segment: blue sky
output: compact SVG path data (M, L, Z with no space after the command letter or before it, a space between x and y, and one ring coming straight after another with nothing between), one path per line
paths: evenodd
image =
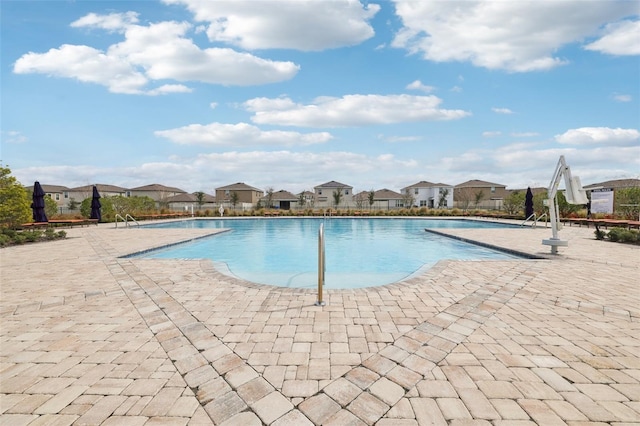
M259 188L285 189L296 193L333 180L353 186L355 191L386 188L398 191L421 180L454 185L476 178L517 188L548 185L561 154L584 185L611 179L640 178L640 9L638 1L380 1L296 0L213 1L181 0L151 1L1 1L1 160L24 185L39 182L73 187L101 182L129 188L155 183L214 194L214 188L240 181Z

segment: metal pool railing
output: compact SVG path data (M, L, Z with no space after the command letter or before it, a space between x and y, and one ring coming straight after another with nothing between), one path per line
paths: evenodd
M325 224L321 223L319 228L318 237L318 299L315 305L318 306L323 306L326 304L323 300L323 288L325 281L325 253L324 230L324 225Z

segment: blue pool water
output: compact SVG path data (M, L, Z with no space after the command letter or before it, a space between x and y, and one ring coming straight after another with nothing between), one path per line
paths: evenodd
M399 281L444 259L480 260L485 259L513 259L512 255L425 232L424 228L456 228L503 227L510 226L493 223L456 220L351 218L279 218L275 219L232 219L194 220L148 225L157 228L228 228L230 231L206 238L144 253L135 257L154 258L211 259L219 270L252 282L285 287L306 288L317 288L318 248L318 232L320 223L324 223L326 263L325 288L357 288L381 285Z

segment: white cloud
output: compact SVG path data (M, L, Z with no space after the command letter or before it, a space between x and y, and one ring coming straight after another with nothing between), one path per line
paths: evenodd
M275 130L267 131L262 130L255 126L245 123L230 124L216 123L206 125L194 124L178 128L153 132L157 136L167 138L173 142L186 145L223 146L254 146L259 145L282 146L301 146L324 143L332 139L332 135L328 132L310 133L305 134L296 132Z
M155 89L153 89L147 92L148 95L159 95L173 93L188 93L192 92L192 89L183 85L175 84L166 84L168 85L163 85Z
M122 31L128 27L139 22L138 18L139 14L137 12L129 11L130 12L118 13L113 13L106 15L102 15L91 13L71 23L70 26L79 28L82 27L90 27L108 30L109 31Z
M606 25L605 30L605 35L596 41L589 44L584 47L585 49L613 55L640 55L640 20L633 21L627 20Z
M492 111L499 114L504 114L506 115L515 113L513 111L507 108L500 108L494 107L493 106Z
M536 132L519 132L517 133L511 133L510 136L515 137L522 138L535 137L540 135Z
M439 109L441 99L433 96L387 95L346 95L341 98L324 97L315 99L313 103L308 105L296 104L289 98L279 98L275 99L259 98L252 99L244 103L246 109L253 112L252 121L256 123L278 125L314 127L342 127L424 121L450 120L461 119L471 114L462 110L455 110Z
M218 104L217 102L211 102L209 105L210 108L213 109L217 108Z
M415 142L421 140L422 138L418 136L389 136L381 134L379 136L378 134L377 138L386 142L394 143Z
M437 62L468 61L477 66L490 69L501 69L513 72L524 72L550 69L565 64L566 60L555 55L561 47L580 41L589 36L596 34L601 26L624 17L637 14L637 5L633 2L552 0L541 3L537 1L467 1L463 2L449 1L411 1L395 0L397 15L402 19L403 27L395 36L392 46L406 49L410 52L422 54L425 59ZM619 43L602 41L608 48ZM637 38L634 44L638 47Z
M426 93L430 93L434 91L436 87L425 85L419 80L415 80L415 81L406 86L406 89L411 90L418 90Z
M632 96L631 95L623 94L615 94L617 95L613 95L613 99L618 102L629 102L632 100Z
M611 146L624 146L633 144L637 144L640 140L640 132L635 129L629 129L601 127L583 127L585 128L571 129L562 134L555 136L556 141L562 144L575 145L593 145L597 144Z
M483 137L488 138L500 136L503 133L500 131L486 131L482 133L482 135Z
M10 144L20 144L28 142L28 138L18 131L2 131L2 142Z
M623 146L579 148L575 147L559 148L545 148L536 143L517 143L493 149L473 149L456 156L443 158L440 164L443 174L456 184L470 179L480 179L504 184L511 188L520 188L528 186L548 186L560 156L564 155L567 163L571 168L574 176L580 176L582 183L587 184L601 180L636 177L623 170L640 167L640 146ZM603 162L604 157L607 161Z
M74 78L80 81L105 85L112 93L137 94L161 94L191 91L183 85L167 84L157 89L146 90L146 86L152 80L196 81L214 84L247 86L271 83L291 79L300 68L292 62L273 61L225 48L212 48L202 49L185 35L192 28L189 23L162 22L146 26L129 24L123 27L125 40L109 47L106 52L87 46L63 45L58 49L53 48L46 53L29 52L18 59L14 66L14 73L40 73L58 77ZM96 15L90 21L102 26L100 17ZM109 24L114 27L118 24Z
M326 0L264 1L243 2L235 1L164 0L165 3L184 5L193 13L195 20L209 23L207 34L211 41L228 43L248 50L281 48L305 51L316 51L333 48L356 45L370 38L375 34L369 22L379 10L381 6L374 4L363 5L358 1L342 0L324 1Z

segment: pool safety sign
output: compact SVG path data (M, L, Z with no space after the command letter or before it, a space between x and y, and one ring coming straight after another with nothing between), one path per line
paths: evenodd
M611 189L599 189L591 191L591 213L597 213L612 214L613 212L614 191Z

